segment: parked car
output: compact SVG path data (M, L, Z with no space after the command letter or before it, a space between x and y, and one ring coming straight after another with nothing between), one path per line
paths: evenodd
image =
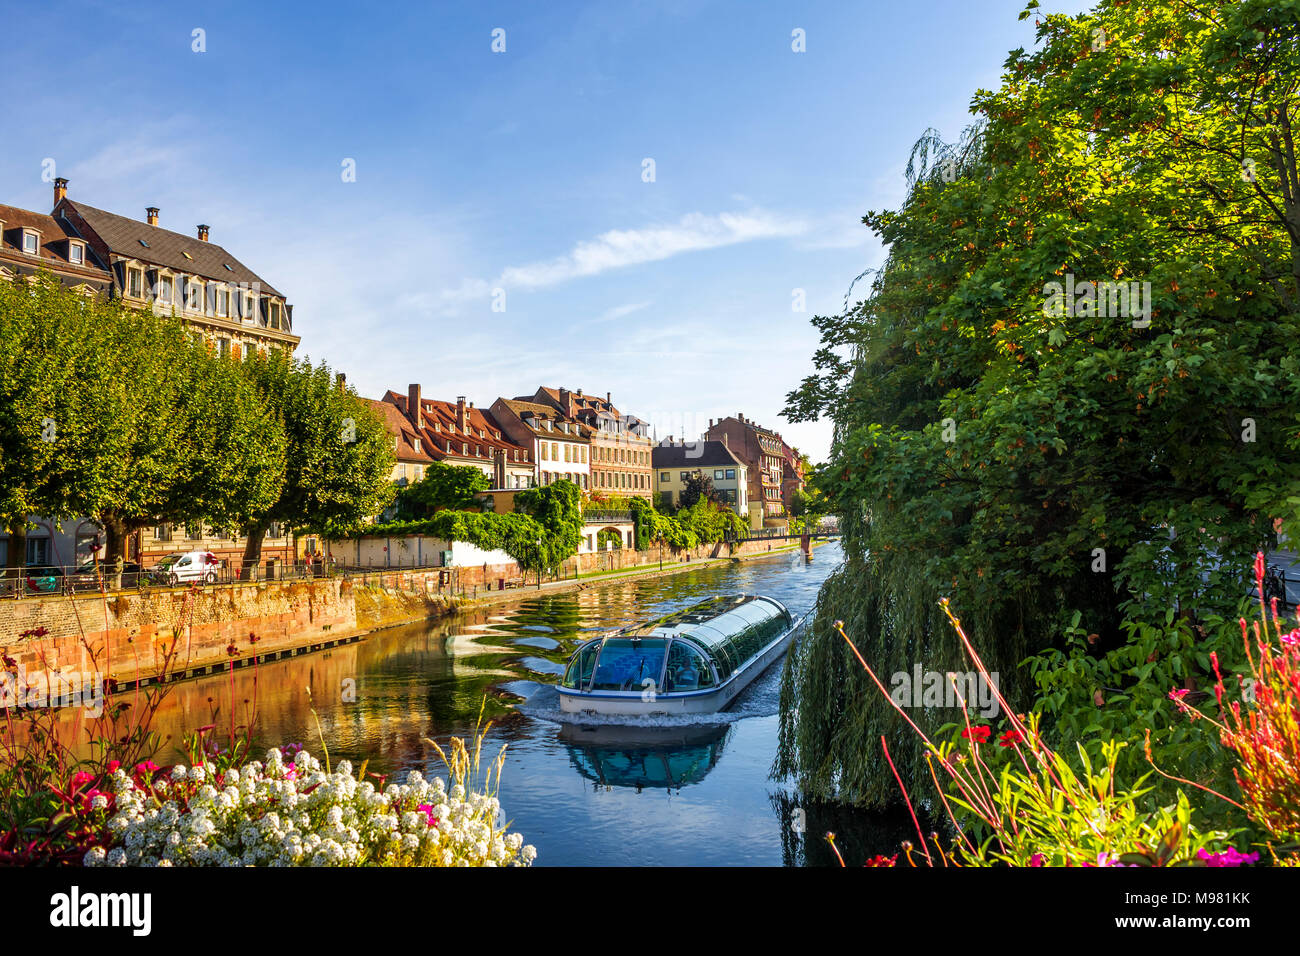
M221 560L209 551L188 551L168 555L150 570L152 579L159 582L173 585L185 582L195 582L216 583Z
M33 594L54 593L60 589L60 579L63 575L63 569L53 566L35 566L26 568L23 572L26 593Z
M101 578L107 581L112 572L112 566L104 562L87 562L67 576L69 591L99 591ZM122 566L122 585L126 587L134 587L145 569L138 563L127 561Z

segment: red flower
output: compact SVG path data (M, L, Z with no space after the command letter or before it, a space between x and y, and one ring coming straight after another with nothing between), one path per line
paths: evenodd
M1258 551L1255 560L1254 568L1257 585L1262 586L1265 573L1265 559L1263 551Z
M867 867L896 867L897 854L890 857L886 857L881 854L867 860L863 865Z
M991 732L991 728L984 726L974 726L962 731L961 736L971 740L978 744L988 743Z
M1024 741L1024 737L1022 733L1015 729L1010 729L1001 735L998 742L1000 747L1011 747Z
M107 765L107 772L111 774L120 768L120 761L116 760L110 760Z

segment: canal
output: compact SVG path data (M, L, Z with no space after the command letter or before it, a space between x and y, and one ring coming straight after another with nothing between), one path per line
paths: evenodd
M483 703L492 725L482 752L488 757L507 747L500 799L513 828L538 848L537 865L800 865L834 860L820 835L831 828L856 857L887 850L910 836L898 818L862 817L836 807L802 807L787 785L769 778L776 749L780 661L752 684L727 712L689 723L686 718L664 718L657 727L628 731L597 723L561 723L554 686L573 647L593 635L723 593L758 593L776 597L798 617L813 607L820 585L841 559L839 544L818 547L810 564L797 551L638 581L612 582L377 632L360 642L172 686L154 724L171 739L160 756L173 761L172 744L185 733L208 723L221 740L235 727L252 726L261 745L300 742L319 757L322 737L332 759L369 760L369 770L397 774L413 767L446 776L426 736L445 744L451 736L471 737Z

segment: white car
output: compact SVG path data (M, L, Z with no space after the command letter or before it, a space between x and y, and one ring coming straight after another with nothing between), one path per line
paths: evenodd
M191 551L176 553L166 556L152 570L156 580L174 585L184 582L198 581L213 583L217 582L220 560L211 551Z

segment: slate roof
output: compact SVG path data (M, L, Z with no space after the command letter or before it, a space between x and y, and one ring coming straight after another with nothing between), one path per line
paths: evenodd
M689 469L720 466L735 467L746 467L722 441L698 441L693 443L656 445L652 450L652 467L658 469L689 468Z
M111 281L111 273L99 261L87 243L85 265L74 265L67 258L67 247L63 240L70 238L82 239L68 223L48 215L6 205L0 205L0 219L3 223L3 236L0 240L0 255L17 263L39 264L49 268L57 267L60 272L83 276L88 280L103 282ZM23 227L39 231L41 244L38 256L34 257L22 252L21 237Z
M73 208L116 255L133 258L186 273L224 282L257 284L261 291L282 298L283 294L243 264L220 245L102 210L65 198L62 202Z

